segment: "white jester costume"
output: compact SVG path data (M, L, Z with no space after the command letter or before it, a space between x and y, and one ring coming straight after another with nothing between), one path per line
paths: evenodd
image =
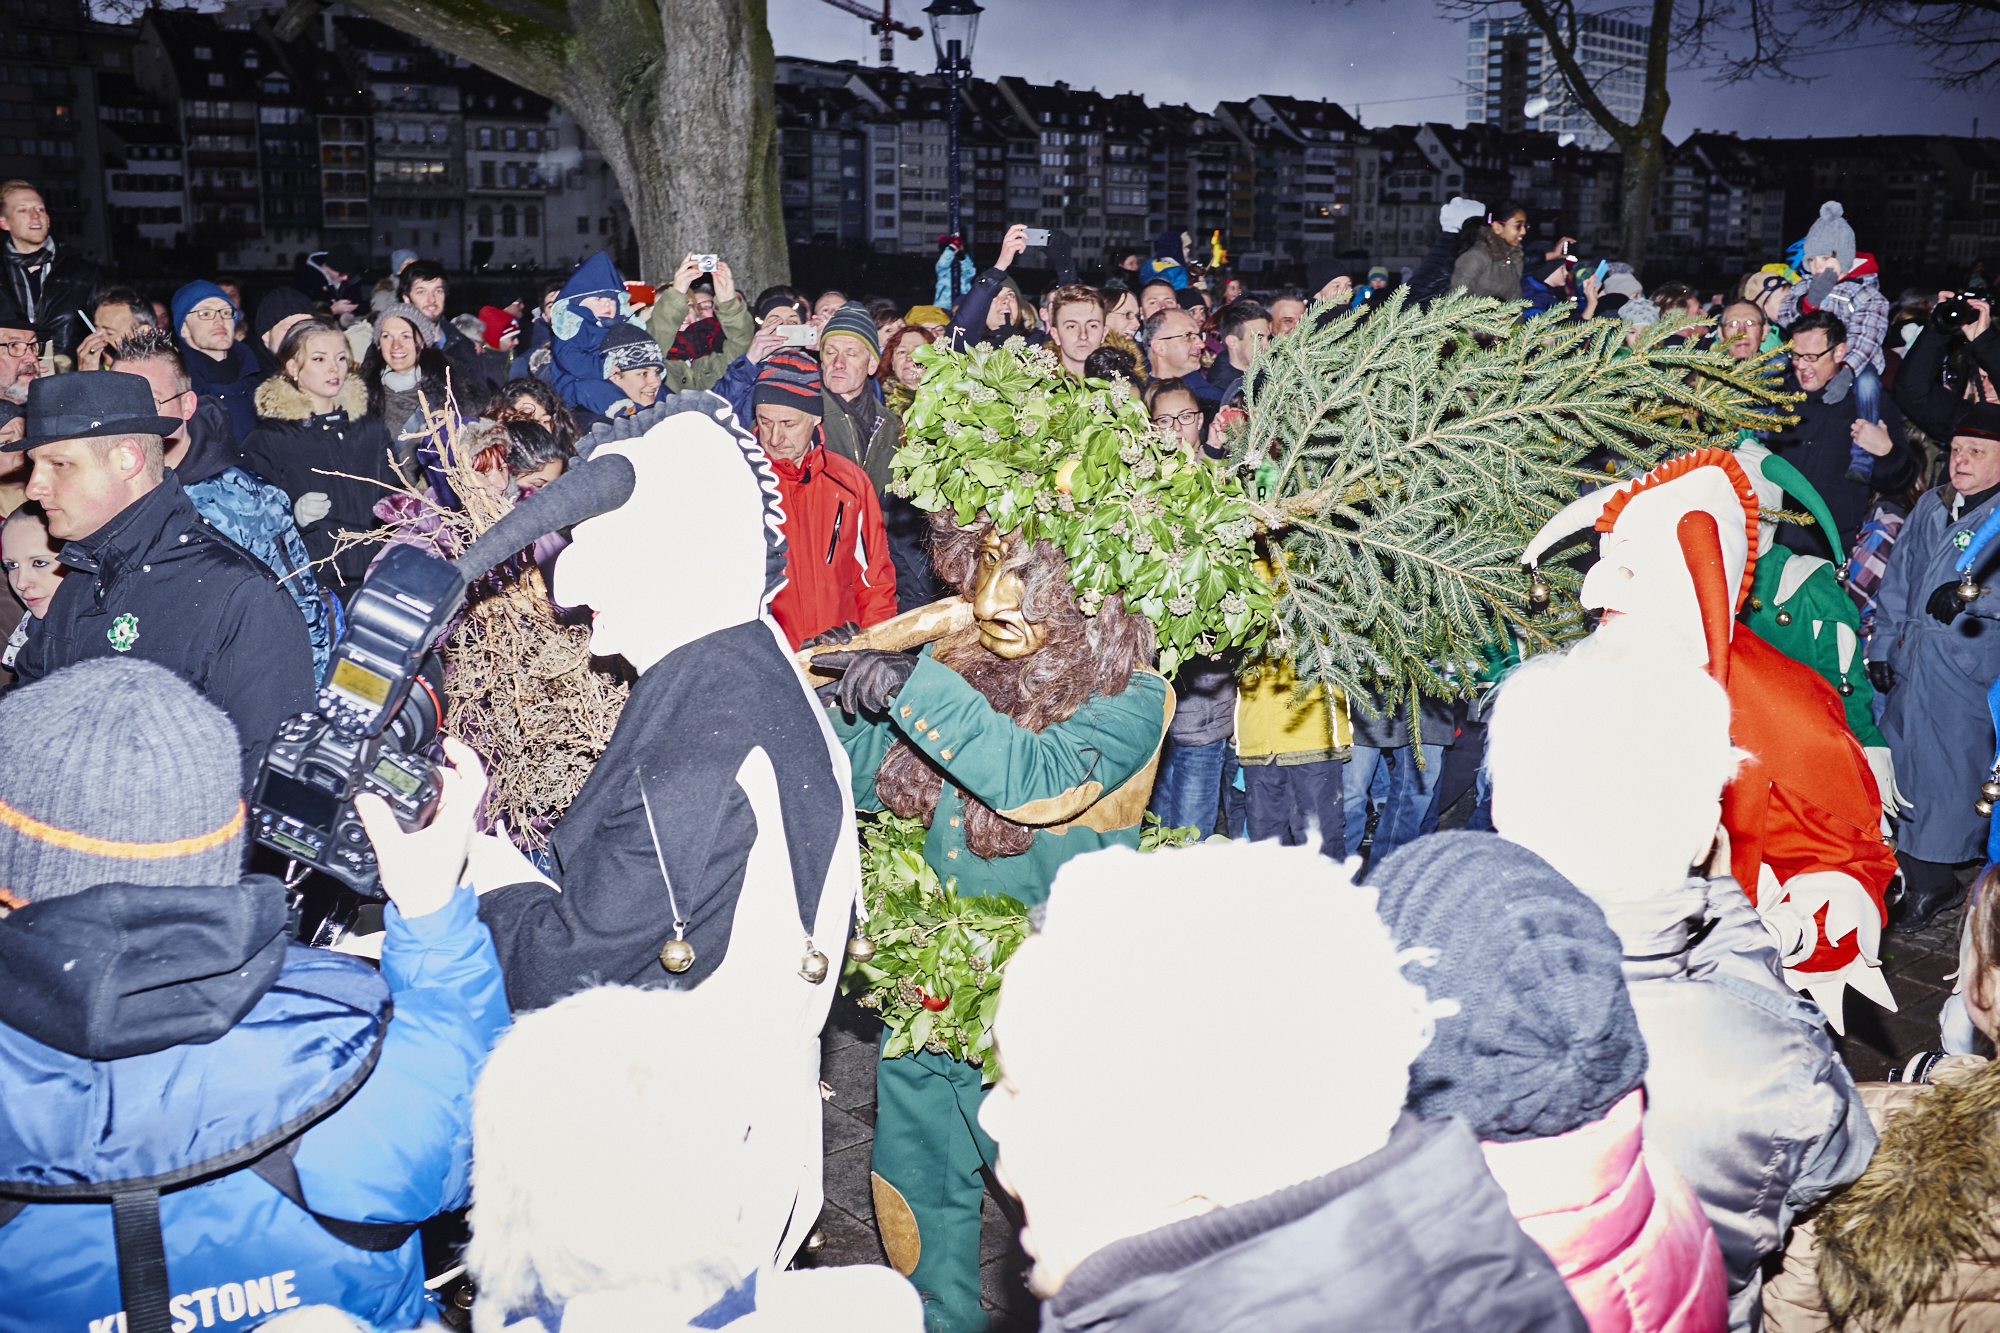
M1750 594L1759 526L1759 496L1737 460L1724 450L1704 449L1669 461L1638 480L1604 488L1572 502L1535 536L1521 557L1530 566L1561 540L1592 526L1602 535L1599 560L1584 577L1583 606L1626 617L1670 648L1685 648L1729 692L1732 740L1749 755L1722 795L1722 823L1729 837L1730 867L1779 943L1788 983L1811 996L1839 1029L1846 985L1893 1011L1896 1003L1880 971L1878 944L1885 917L1882 895L1897 867L1881 837L1876 777L1845 720L1839 696L1816 671L1782 654L1734 618Z

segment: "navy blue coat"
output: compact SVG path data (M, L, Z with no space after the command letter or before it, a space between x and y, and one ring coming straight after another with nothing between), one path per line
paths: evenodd
M180 342L180 350L193 387L199 397L218 402L229 411L236 440L245 440L256 424L255 392L267 375L248 340L234 343L230 357L219 361Z
M460 889L444 908L411 922L389 906L380 975L360 960L288 944L282 887L267 878L232 886L163 889L111 884L17 910L0 924L0 1187L108 1182L158 1175L278 1137L287 1122L360 1082L344 1103L297 1138L295 1167L306 1202L318 1214L350 1222L414 1223L466 1202L472 1089L490 1045L508 1021L499 967L471 890ZM175 1328L247 1329L297 1304L329 1303L382 1328L409 1328L428 1313L420 1237L413 1233L397 1250L367 1251L341 1241L247 1168L160 1196L160 1217ZM122 1300L109 1203L30 1202L0 1228L0 1333L115 1328Z

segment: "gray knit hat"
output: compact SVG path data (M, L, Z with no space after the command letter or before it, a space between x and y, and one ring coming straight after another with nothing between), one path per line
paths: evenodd
M170 671L144 660L118 657L84 661L0 698L0 886L28 902L64 897L102 883L168 886L234 885L241 880L245 829L239 735L227 716Z
M1618 310L1618 317L1637 326L1646 327L1657 323L1662 319L1662 314L1657 305L1651 299L1641 296L1628 298Z
M1510 1141L1559 1135L1599 1119L1643 1081L1648 1057L1623 976L1620 942L1597 905L1534 853L1492 834L1454 832L1423 837L1396 850L1368 879L1379 894L1378 911L1401 949L1435 949L1436 962L1407 972L1432 996L1458 1001L1459 1014L1437 1019L1434 1039L1411 1066L1408 1105L1425 1120L1461 1116L1481 1140Z
M384 308L376 318L374 329L374 341L379 347L385 320L392 316L404 319L415 329L420 340L420 349L437 345L438 331L437 325L410 302L397 302Z
M1823 255L1833 255L1837 260L1841 277L1852 269L1855 261L1856 239L1851 225L1845 220L1843 207L1838 201L1826 201L1821 206L1818 217L1809 229L1804 239L1801 260Z

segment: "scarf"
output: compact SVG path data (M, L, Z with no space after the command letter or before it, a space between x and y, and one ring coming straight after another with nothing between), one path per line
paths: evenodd
M690 323L677 334L666 356L671 360L693 361L723 350L724 334L718 317L712 317Z
M4 253L17 279L17 289L21 292L25 316L31 321L39 320L41 313L39 307L46 275L52 270L55 258L55 245L51 236L35 251L23 255L11 242L4 246Z

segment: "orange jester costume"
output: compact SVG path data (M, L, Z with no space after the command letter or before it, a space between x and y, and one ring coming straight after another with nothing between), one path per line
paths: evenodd
M1602 535L1599 561L1585 574L1582 605L1631 620L1636 631L1656 635L1666 650L1683 648L1700 660L1731 697L1731 739L1748 755L1721 798L1731 869L1778 941L1788 983L1811 996L1839 1031L1846 985L1893 1011L1896 1005L1879 967L1878 944L1885 917L1883 894L1897 868L1893 853L1880 837L1877 783L1832 688L1814 670L1781 654L1734 619L1749 593L1757 543L1758 499L1749 479L1729 452L1708 448L1668 461L1638 480L1600 489L1570 504L1538 532L1522 556L1533 567L1550 547L1591 526Z

